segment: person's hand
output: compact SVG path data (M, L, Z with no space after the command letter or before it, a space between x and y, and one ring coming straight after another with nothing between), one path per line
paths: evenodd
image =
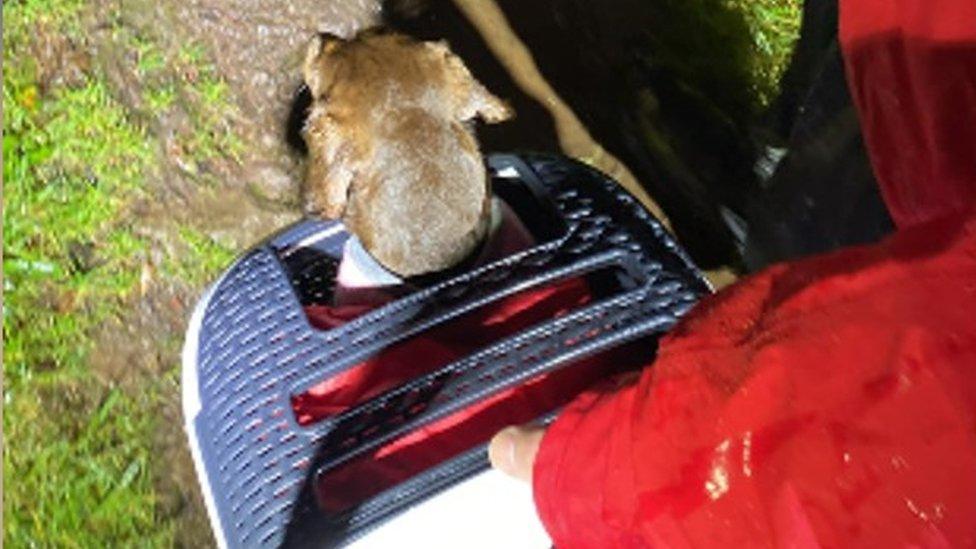
M495 435L490 442L488 452L491 465L502 472L531 484L533 465L546 428L534 425L524 425L507 427Z

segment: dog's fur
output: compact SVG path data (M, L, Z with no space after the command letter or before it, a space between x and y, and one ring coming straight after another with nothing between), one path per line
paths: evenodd
M418 42L399 34L373 31L348 41L328 36L317 36L309 46L302 71L313 100L304 132L309 151L306 192L309 212L332 219L342 217L348 228L383 266L402 276L412 276L448 268L460 262L476 248L485 235L490 215L490 190L486 171L470 123L477 116L492 124L511 117L509 108L480 84L445 43Z

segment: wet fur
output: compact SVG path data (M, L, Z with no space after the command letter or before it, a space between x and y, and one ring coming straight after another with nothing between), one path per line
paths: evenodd
M316 37L309 46L302 72L313 97L304 135L309 151L306 198L310 212L330 219L342 218L351 232L358 236L367 250L383 265L401 276L411 276L449 268L462 260L475 249L484 236L489 219L490 183L470 124L477 116L492 124L511 117L509 108L475 80L459 58L442 42L418 42L399 34L371 31L350 41L326 36Z

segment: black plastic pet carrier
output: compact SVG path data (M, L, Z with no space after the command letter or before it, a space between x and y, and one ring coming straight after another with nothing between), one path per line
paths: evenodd
M651 362L658 338L711 289L679 245L645 209L615 182L581 163L552 155L492 155L488 160L495 196L507 204L535 237L533 245L507 257L433 277L407 281L396 299L328 328L313 325L309 312L332 304L336 272L348 234L339 222L300 221L241 256L206 293L193 316L184 351L184 407L191 446L218 544L231 547L334 546L350 543L402 512L487 469L485 445L493 433L510 421L509 410L546 422L587 382ZM303 421L295 406L297 397L331 379L339 379L395 346L417 345L407 359L416 362L421 373L311 421ZM523 303L546 288L585 288L556 313L507 330L492 323L491 330L467 330L476 342L437 357L421 350L478 314L487 326L485 311L502 303ZM527 404L492 409L488 404L525 386L536 392ZM402 464L393 458L412 451ZM478 420L457 420L462 412Z

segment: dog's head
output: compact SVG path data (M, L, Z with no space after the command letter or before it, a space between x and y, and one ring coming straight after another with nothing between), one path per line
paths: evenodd
M488 210L485 206L490 195L482 160L468 123L477 117L489 122L499 122L512 116L509 108L474 79L462 61L442 42L418 42L401 35L372 31L349 41L330 35L318 35L309 43L303 66L304 77L313 101L304 134L309 150L306 196L310 213L333 219L341 217L367 248L386 267L402 275L414 275L450 267L479 245ZM432 200L447 207L432 207Z

